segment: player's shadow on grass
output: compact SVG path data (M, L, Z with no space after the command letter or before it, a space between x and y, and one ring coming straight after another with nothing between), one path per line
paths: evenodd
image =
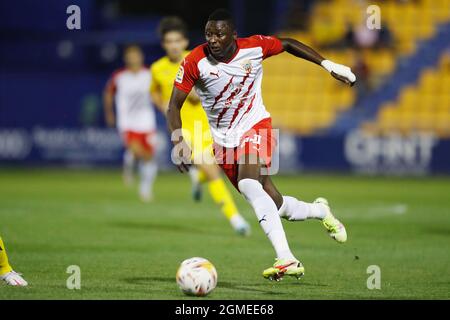
M168 283L170 282L174 283L175 279L174 277L132 277L128 278L123 278L122 280L130 284L141 285L146 285L146 286L153 282L164 282Z
M175 232L179 233L196 234L213 234L213 232L210 232L206 229L196 229L189 226L182 225L168 224L153 222L138 222L122 221L120 222L116 222L112 223L113 226L121 228L130 229L134 229L153 230Z
M218 287L228 289L239 291L247 292L260 293L271 295L289 295L289 292L269 290L266 289L269 284L275 286L279 284L272 281L272 283L266 280L256 283L252 283L246 286L241 283L228 282L224 281L219 281ZM156 282L172 283L176 280L172 277L134 277L130 278L124 278L123 281L131 284L148 286L150 284ZM296 282L292 282L288 280L283 283L278 283L284 287L301 286L299 287L308 286L318 286L325 287L328 285L322 284L314 284L302 281ZM263 288L256 288L261 287Z
M448 228L444 226L439 226L441 227L429 227L423 228L423 230L425 233L432 234L436 235L449 237L450 235L450 228Z
M148 286L150 284L155 282L174 283L175 279L172 277L135 277L129 278L122 279L126 282L131 284L144 285ZM219 282L218 287L248 292L255 292L267 294L280 295L287 294L283 292L270 291L256 288L252 288L244 286L240 284L236 284L229 282Z

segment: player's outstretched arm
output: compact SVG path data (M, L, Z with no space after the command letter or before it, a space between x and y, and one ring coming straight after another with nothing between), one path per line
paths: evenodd
M115 125L114 103L114 95L111 91L106 89L103 94L103 104L104 108L105 120L108 126L110 127L114 127Z
M172 152L172 157L175 157L175 163L181 172L188 172L188 165L190 162L190 147L186 143L183 138L181 129L182 127L181 115L180 112L183 105L189 94L179 89L174 86L172 92L168 107L167 114L167 118L168 126L172 141L174 145L174 152Z
M294 39L290 38L280 38L282 44L285 51L295 56L312 62L325 68L335 78L343 82L353 86L356 81L356 77L353 73L349 67L339 64L333 62L324 58L320 54L310 47Z

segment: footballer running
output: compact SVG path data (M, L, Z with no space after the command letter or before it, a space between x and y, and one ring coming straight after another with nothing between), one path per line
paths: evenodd
M144 203L153 200L153 186L157 173L157 164L154 158L156 133L156 121L155 114L148 89L152 78L144 64L144 56L140 47L136 45L128 45L124 51L124 57L125 67L114 72L107 83L103 96L105 119L108 126L112 127L117 126L126 146L123 161L123 177L126 185L130 185L133 181L133 175L136 162L138 161L140 176L139 196ZM114 110L114 101L116 106L116 114Z
M304 274L305 268L291 251L281 222L281 217L290 221L302 221L308 219L319 219L331 237L339 243L344 243L347 239L345 227L332 213L326 199L318 198L311 204L280 193L268 175L263 173L262 167L270 167L271 163L272 149L276 143L272 130L271 118L264 106L261 91L262 73L262 63L264 59L285 52L323 67L335 78L350 85L355 84L356 78L349 67L327 60L311 48L293 38L279 38L271 36L256 35L246 38L238 38L231 14L226 10L218 9L209 16L205 29L206 42L192 50L184 59L175 79L167 113L170 132L176 149L188 152L174 153L173 159L181 172L188 171L191 155L189 144L180 133L183 124L181 114L181 110L193 87L194 88L206 113L214 143L214 153L217 161L231 182L251 205L263 230L270 241L276 253L276 261L272 266L263 271L263 277L273 280L280 280L285 274L298 278Z

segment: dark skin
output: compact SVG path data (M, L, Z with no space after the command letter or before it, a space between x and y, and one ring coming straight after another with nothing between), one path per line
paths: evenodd
M228 21L208 21L205 28L205 36L210 54L218 61L229 61L234 55L238 48L236 42L237 34L233 24ZM273 183L269 175L261 175L261 165L257 155L247 155L243 162L241 160L238 168L238 181L245 179L252 179L257 180L262 184L264 189L273 200L279 209L283 202L282 196ZM285 51L295 56L320 65L324 58L314 50L306 45L294 39L288 38L280 38ZM174 87L172 93L167 114L169 129L171 133L176 130L181 128L181 123L180 110L188 94ZM189 156L185 156L185 160L176 167L182 172L187 172L189 164ZM176 145L180 143L183 150L190 150L188 146L183 140L182 135L174 144ZM349 80L332 72L332 76L346 84L353 85Z

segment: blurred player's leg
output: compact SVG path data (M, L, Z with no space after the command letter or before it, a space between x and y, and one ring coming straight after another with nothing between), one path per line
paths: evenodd
M6 249L0 236L0 276L12 271L12 269L10 265L9 266L8 258L6 253Z
M250 225L246 221L240 214L230 193L221 175L221 169L216 163L213 153L211 141L210 139L204 139L205 134L196 134L197 138L192 141L188 140L191 144L192 150L192 158L193 162L198 169L198 180L200 184L207 183L209 192L213 200L220 208L225 217L227 218L236 233L245 236L249 235L251 231ZM195 133L195 130L190 131Z
M126 149L124 153L123 160L123 177L124 183L126 186L130 186L133 184L134 180L134 175L135 157L132 151L127 149Z
M208 189L211 196L214 201L217 205L221 207L221 211L229 221L233 228L238 234L245 235L250 235L250 226L241 215L240 215L232 197L223 179L219 177L219 178L213 180L208 183Z
M27 286L28 283L22 278L20 274L16 273L9 264L5 246L4 246L1 236L0 239L0 280L1 280L5 281L8 285L15 286Z
M151 201L153 198L153 186L157 173L157 165L156 160L153 159L149 160L141 160L140 163L140 196L142 201L147 202Z
M152 134L143 133L141 134L137 134L129 135L129 138L127 142L129 150L131 150L135 158L139 160L139 171L140 177L139 190L139 194L142 201L146 202L150 202L153 198L153 186L157 173L157 165L156 160L154 157L154 147L149 141L152 135Z
M213 200L219 207L234 229L238 234L246 236L250 234L250 226L240 214L237 208L230 192L220 174L220 169L214 162L210 164L201 164L199 167L201 172L207 180L208 186L208 190Z
M192 189L192 196L195 201L200 201L202 197L202 185L201 176L204 176L203 172L202 172L195 166L190 166L189 171L189 175L191 179Z

